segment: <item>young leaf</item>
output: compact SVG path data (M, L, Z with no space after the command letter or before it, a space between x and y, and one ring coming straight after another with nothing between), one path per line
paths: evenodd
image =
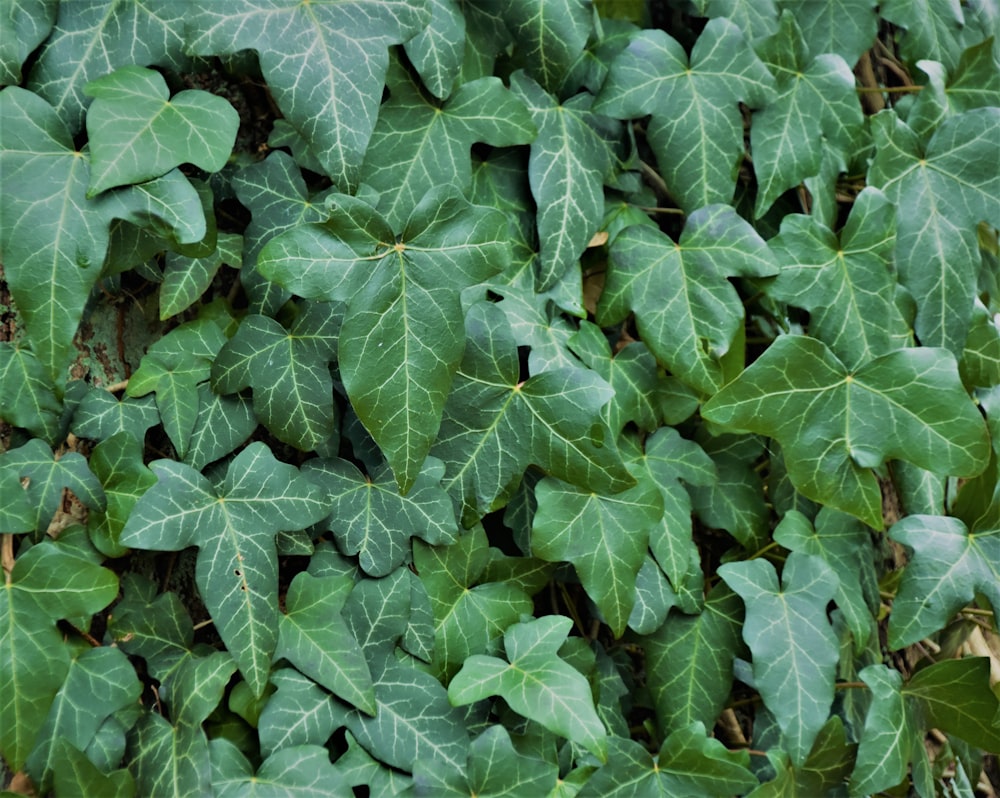
M765 704L774 715L783 732L785 745L794 764L801 766L808 756L818 733L826 721L833 698L833 683L839 656L838 643L826 616L826 606L837 588L837 576L821 558L795 552L788 557L782 573L782 587L778 586L777 575L769 562L759 559L724 564L718 568L719 575L745 600L746 614L742 635L753 653L753 676Z
M987 596L995 611L1000 611L1000 531L993 529L971 533L960 519L941 516L914 515L897 522L890 530L890 538L909 547L913 552L911 561L906 565L890 617L888 640L890 647L897 649L910 645L943 628L957 611L972 601L977 592Z
M646 134L667 185L681 207L689 212L712 203L729 203L733 198L737 172L744 155L743 126L738 104L742 102L755 109L773 98L774 78L749 47L740 29L726 18L711 19L696 42L689 59L682 45L661 30L641 31L615 60L592 110L621 119L637 118L653 114Z
M202 91L188 90L171 97L165 80L157 71L128 65L89 83L84 88L84 94L95 98L87 114L87 130L91 148L91 171L87 197L93 197L112 187L143 182L162 175L182 164L191 163L208 172L218 172L225 164L234 143L239 122L238 114L226 99Z
M88 529L95 547L108 556L123 556L128 550L119 543L120 535L137 500L156 480L155 475L143 464L142 447L129 432L119 432L96 446L91 454L90 466L95 476L100 480L108 505L104 512L92 512L87 519Z
M958 357L964 347L975 296L980 257L977 251L976 226L981 220L1000 227L1000 171L980 169L982 164L1000 162L1000 140L993 134L1000 124L1000 108L983 108L947 118L925 144L891 110L874 115L871 123L876 149L867 177L870 184L882 190L897 206L897 243L895 256L901 280L917 300L915 333L923 345L945 347Z
M329 493L332 509L327 525L342 552L349 555L359 555L361 568L371 576L385 576L404 562L410 552L409 539L416 535L434 546L453 542L458 529L451 501L439 484L444 470L439 461L429 457L410 491L404 496L399 494L396 483L387 466L383 465L370 476L365 476L352 464L343 460L312 460L307 463L302 472Z
M339 319L327 303L311 303L287 331L274 319L259 315L251 315L244 318L235 334L221 349L212 364L212 386L218 392L229 394L253 386L254 410L259 420L280 440L304 451L313 450L334 432L336 424L333 384L328 365L335 357Z
M256 695L263 694L278 634L277 591L277 555L273 536L277 531L302 529L325 516L329 509L318 488L302 477L294 467L277 461L264 443L258 442L246 447L231 463L218 492L206 478L188 466L164 459L151 464L160 481L146 492L137 503L119 540L125 545L148 549L174 551L198 545L197 585L220 634Z
M371 715L377 710L370 672L357 642L340 616L340 610L353 584L349 577L314 577L307 573L299 573L293 581L286 595L286 614L280 619L278 640L274 658L284 657L303 672L339 697Z
M598 324L606 327L619 322L632 310L643 341L665 367L701 392L712 394L725 383L721 359L729 350L743 321L744 310L740 297L726 278L737 275L762 277L778 273L767 245L747 222L740 218L731 207L717 205L695 211L689 218L679 242L675 242L655 228L635 225L619 234L611 246L611 269L597 311Z
M430 18L425 3L408 0L362 0L352 4L315 0L305 5L285 0L228 0L194 7L188 14L189 52L198 55L223 55L250 49L257 50L260 67L282 113L306 139L330 178L344 191L353 187L375 122L388 62L387 47L404 42L421 31Z
M791 481L803 495L856 516L877 529L882 529L881 495L872 468L893 457L945 474L973 476L985 468L988 457L988 441L981 415L972 407L959 380L954 359L944 350L927 347L893 351L850 372L820 341L802 336L786 335L774 342L756 362L703 406L702 417L727 427L772 435L781 443Z
M19 770L34 747L57 691L62 686L71 665L69 649L55 625L57 620L92 615L107 606L118 593L118 579L114 573L79 557L53 542L46 540L33 546L16 560L0 599L0 712L5 720L0 726L0 753L11 768Z
M595 711L590 686L582 675L558 656L557 651L566 638L573 620L562 616L548 616L510 626L503 635L507 661L495 657L476 655L469 657L449 684L448 695L454 705L465 705L496 694L502 696L517 713L539 723L547 729L582 745L603 761L607 761L607 739L604 727Z
M694 723L675 731L666 739L655 757L638 742L617 737L610 741L608 761L587 782L579 794L580 798L625 798L629 796L650 796L668 795L674 798L707 798L711 796L730 796L744 792L757 784L757 778L749 771L749 755L745 752L729 751L717 740L707 737L702 723Z
M601 407L611 398L609 387L596 374L584 368L568 368L544 372L520 383L516 347L502 310L491 303L475 304L465 317L468 341L465 356L447 405L439 437L432 453L446 463L445 487L463 507L463 521L469 525L485 513L504 505L517 487L525 468L533 462L564 482L604 493L616 493L634 484L600 416Z

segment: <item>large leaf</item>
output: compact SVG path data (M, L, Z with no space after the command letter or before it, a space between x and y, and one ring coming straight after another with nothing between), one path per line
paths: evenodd
M257 442L244 449L229 465L225 479L218 490L204 477L188 466L164 459L151 464L160 480L138 501L120 538L122 544L148 549L174 551L190 546L199 546L196 578L199 590L222 638L256 695L263 693L278 635L277 585L277 555L273 536L280 530L299 530L324 517L328 509L318 488L300 476L296 468L276 460L265 444Z
M742 635L753 653L753 676L764 703L775 717L784 735L785 747L796 766L804 763L820 730L826 721L833 699L833 683L839 652L837 640L826 616L826 606L837 589L837 576L820 557L794 552L786 559L780 588L776 572L769 562L759 559L723 564L717 572L745 600L746 614Z
M609 387L594 372L581 368L567 368L543 372L520 382L516 347L502 310L490 303L476 303L465 318L468 340L465 356L448 403L438 440L431 452L446 463L444 486L463 507L463 520L468 526L482 515L505 504L519 484L525 468L533 462L564 482L604 493L616 493L633 483L600 416L601 407L612 397Z
M960 519L941 516L914 515L897 522L890 530L890 537L912 549L913 554L910 562L906 565L890 617L888 643L894 650L910 645L943 628L954 614L973 600L977 592L987 596L995 611L1000 610L1000 531L993 529L971 533Z
M50 541L43 541L17 558L0 597L0 714L5 720L0 726L0 753L11 768L18 770L23 766L49 713L49 709L71 666L70 651L56 625L57 620L92 614L106 607L118 593L118 580L115 574L72 553Z
M467 659L449 685L448 696L455 705L462 705L500 694L516 712L539 723L551 731L583 745L603 761L607 761L607 741L605 728L596 713L589 684L581 674L556 654L565 640L572 623L570 618L559 616L548 616L510 626L503 635L507 661L495 657L475 655Z
M356 0L346 3L335 0L317 0L304 4L291 0L226 0L193 6L187 20L190 52L200 55L232 54L244 49L256 49L262 72L281 111L308 143L329 176L343 191L354 185L375 121L388 62L387 47L403 42L421 31L430 18L424 3L407 0Z
M883 527L880 489L870 469L893 457L942 474L973 476L985 468L988 457L988 440L984 423L959 382L955 361L946 350L929 348L897 350L850 371L820 341L802 336L789 335L778 338L753 365L703 406L703 417L731 428L773 435L781 443L791 483L805 496L854 515L877 529Z
M871 47L877 34L879 17L876 0L823 0L825 2L783 3L784 7L788 8L794 13L796 21L809 52L814 55L829 53L840 55L849 66L856 64L864 52Z
M698 210L689 217L681 238L676 243L654 227L632 226L617 236L611 246L611 267L598 309L598 322L604 327L619 322L632 309L643 341L663 365L696 389L711 395L725 383L722 362L743 322L743 305L735 289L726 278L734 275L765 276L777 273L767 246L754 229L729 207L718 205Z
M755 170L759 183L755 212L759 218L784 191L819 173L822 157L834 154L845 166L852 149L857 147L863 124L861 107L854 89L854 78L849 64L839 55L826 52L811 58L792 12L787 10L782 13L778 33L756 46L757 52L775 75L777 97L754 114L750 135Z
M87 115L87 130L91 148L91 171L88 196L94 196L111 187L143 182L162 175L181 164L191 163L208 172L218 171L224 166L235 141L239 118L235 109L224 99L203 91L188 90L171 97L165 80L157 71L129 65L88 83L83 91L94 99Z
M810 331L825 343L848 367L857 367L904 344L909 336L908 326L895 302L896 284L892 258L895 240L895 208L879 190L868 187L857 197L846 225L839 236L810 216L788 215L782 219L781 233L769 242L781 267L778 277L767 289L770 295L811 311Z
M641 31L614 61L593 110L623 119L652 115L647 134L666 184L681 207L689 212L712 203L727 203L733 200L737 172L744 155L743 128L739 102L758 109L773 97L774 78L748 46L740 29L727 19L717 18L707 23L689 57L680 43L661 30Z
M404 494L412 487L436 434L453 375L460 362L465 340L459 291L502 270L509 257L506 217L498 210L471 205L449 186L428 193L412 211L398 238L386 220L363 201L338 195L336 215L324 226L302 226L273 240L264 249L257 267L264 275L303 296L348 302L339 341L340 369L345 388L358 415L384 453Z
M901 280L917 300L916 335L924 346L943 346L959 356L965 344L976 290L980 259L975 229L980 220L1000 227L1000 171L981 168L983 164L1000 163L1000 140L994 134L1000 123L1000 108L984 108L953 116L943 121L926 144L890 110L871 118L876 151L867 175L870 184L881 189L898 206L896 260Z
M383 194L378 207L393 228L401 227L409 213L430 189L442 185L452 185L467 195L471 186L472 169L470 150L475 142L484 142L497 147L526 144L534 138L536 131L531 117L521 102L496 77L487 77L461 85L445 103L438 103L428 98L410 82L394 86L391 99L381 107L362 170L362 179Z

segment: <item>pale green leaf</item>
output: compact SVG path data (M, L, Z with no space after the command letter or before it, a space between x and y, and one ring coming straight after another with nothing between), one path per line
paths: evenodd
M841 56L849 67L853 67L874 42L877 34L879 17L876 0L782 0L782 6L792 11L810 53L814 56L829 53Z
M960 33L965 21L960 0L884 0L880 5L879 13L883 19L905 30L900 49L903 56L912 63L922 58L942 62L948 69L952 68L960 56L961 48L959 41Z
M775 341L755 363L702 407L703 417L727 427L771 435L781 443L792 484L807 497L852 514L876 528L882 528L881 495L872 468L891 458L903 459L938 473L973 476L986 467L988 442L984 424L960 384L954 359L947 351L928 347L893 351L850 372L819 340L787 334Z
M746 614L742 634L753 655L753 677L765 705L775 717L783 733L783 740L794 764L801 766L805 761L820 730L828 717L833 698L833 685L840 649L826 615L826 606L837 589L837 576L820 557L793 552L785 562L780 588L774 567L767 560L758 559L723 564L718 570L719 575L745 600Z

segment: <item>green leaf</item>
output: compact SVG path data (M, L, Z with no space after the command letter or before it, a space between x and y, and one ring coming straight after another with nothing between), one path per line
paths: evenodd
M344 196L337 197L338 212L326 226L302 226L268 243L257 265L262 274L305 297L349 302L340 335L339 356L341 375L352 406L385 455L404 494L412 487L437 432L444 405L465 344L459 291L503 270L509 256L506 217L498 210L471 205L450 187L430 191L414 209L397 240L384 218L360 200Z
M354 787L362 787L368 789L370 798L394 798L404 793L413 783L409 775L388 767L369 755L348 730L345 734L348 748L336 761L335 766L347 783Z
M1000 701L990 688L990 657L968 657L963 659L945 660L928 666L915 673L903 690L904 695L919 702L930 727L952 734L985 751L1000 750L1000 725L995 720L1000 717Z
M762 784L748 794L747 798L814 798L821 795L843 795L843 785L854 765L857 745L847 743L844 724L839 716L833 715L821 730L809 756L801 767L794 766L785 751L779 749L767 751L769 761L776 774L775 778Z
M855 65L861 57L874 43L878 30L879 15L876 0L829 0L819 3L813 2L785 4L794 14L804 42L812 55L831 53L840 56L848 66Z
M580 798L624 798L629 795L638 798L653 798L668 795L674 798L701 798L711 796L729 796L744 792L757 784L757 778L749 771L749 755L745 752L728 750L717 740L707 737L702 723L695 723L673 732L663 743L656 756L649 753L639 742L620 738L611 738L608 760L588 781L579 794Z
M780 234L768 242L780 265L779 277L766 289L770 295L810 311L810 331L827 345L848 366L854 368L906 344L910 331L895 301L896 282L893 267L893 252L895 241L895 208L879 190L867 187L856 199L847 222L839 236L810 216L789 214L782 219Z
M482 526L477 526L450 545L433 547L419 543L414 544L413 564L428 594L434 618L434 648L432 664L436 673L450 678L472 654L495 653L500 638L506 628L532 612L533 605L529 594L513 580L489 580L486 573L491 552Z
M305 466L304 473L329 494L333 509L327 525L342 552L349 555L360 555L360 565L365 572L373 576L384 576L402 564L409 554L411 537L418 536L432 545L445 544L453 541L458 530L451 501L439 484L444 470L439 461L429 458L406 496L399 494L394 478L387 466L381 466L369 476L365 476L352 464L343 460L312 460Z
M46 721L39 733L39 743L28 758L26 767L35 784L41 790L49 790L54 773L63 765L59 743L63 740L79 751L85 751L104 720L118 710L137 702L142 688L127 656L118 649L110 647L90 648L71 661L68 673L50 708Z
M454 0L428 0L431 17L425 29L403 44L408 58L417 70L428 90L436 97L444 99L450 95L455 81L462 66L466 47L466 21L460 4ZM380 120L384 109L380 109Z
M144 492L156 482L156 477L142 462L143 447L129 432L119 432L97 445L92 452L89 465L102 485L107 504L105 512L91 512L87 520L89 533L96 547L108 556L122 556L128 550L119 543L121 533L135 504Z
M536 757L519 753L515 748L506 729L498 724L488 728L470 744L467 769L446 770L420 760L415 763L413 793L417 796L475 796L483 798L533 798L550 793L555 787L559 773L556 765Z
M299 573L290 586L285 598L286 613L280 620L275 658L284 657L303 672L339 697L371 715L375 715L376 707L371 675L359 646L340 615L340 610L353 584L349 577L314 577L307 573Z
M710 204L732 202L737 173L744 156L743 127L739 102L758 109L773 98L774 78L749 47L740 29L727 19L717 18L708 22L694 46L689 59L682 45L663 31L644 31L634 36L631 43L612 63L611 69L592 110L622 119L652 116L646 133L669 191L683 209L689 212Z
M1000 227L1000 172L980 169L981 164L1000 162L1000 140L993 134L1000 123L1000 108L982 108L953 116L942 122L926 144L890 110L874 115L871 125L877 151L868 171L868 183L882 190L897 206L897 243L895 255L901 281L917 300L916 334L922 345L947 347L958 357L966 341L976 289L980 259L975 228L981 220Z
M941 62L951 70L960 55L959 34L965 23L960 3L953 0L942 3L936 3L929 0L886 0L880 4L880 16L887 21L905 30L900 49L906 60L912 63L922 58Z
M497 77L486 77L462 85L443 104L430 100L411 82L394 87L391 98L380 109L377 123L367 150L361 174L363 180L381 193L378 209L394 229L401 227L409 213L433 187L450 184L468 196L471 185L472 170L470 149L475 142L484 142L497 147L526 144L534 138L536 130L528 111L517 97Z
M635 602L636 577L644 561L652 528L662 518L664 510L663 498L656 484L647 480L639 481L634 487L610 496L599 495L548 477L535 486L535 494L538 505L533 521L531 536L531 550L534 555L551 562L570 561L589 597L594 601L616 638L623 635Z
M309 143L330 178L344 191L353 186L375 122L388 63L387 47L406 41L421 31L430 18L424 3L407 0L362 0L350 4L320 0L304 4L287 0L227 0L206 6L197 5L188 12L189 51L198 55L232 54L249 48L257 51L262 72L283 115Z
M319 746L299 746L284 748L267 758L254 773L252 765L233 745L223 738L211 740L212 776L213 795L219 798L282 798L286 796L297 798L348 798L354 794L330 761L328 750Z
M184 461L197 470L229 454L248 439L257 427L258 422L252 407L251 399L242 395L220 396L214 393L208 383L203 383L197 385L198 413L194 423Z
M110 773L106 773L96 767L85 754L74 747L64 738L60 738L55 745L55 756L61 767L54 771L53 781L55 796L71 795L82 790L83 794L106 796L106 798L132 798L135 794L135 783L131 774L126 770L115 770Z
M188 466L164 459L151 464L160 481L146 492L137 503L120 538L122 544L148 549L174 551L198 545L197 586L220 634L256 695L263 693L278 635L276 531L302 529L325 516L327 508L318 488L300 476L296 468L276 460L265 444L258 442L246 447L229 465L225 479L217 491L207 479Z
M634 483L600 417L601 408L612 397L609 388L594 372L581 368L560 369L536 374L520 384L516 347L502 310L491 303L476 303L466 315L467 350L448 401L437 443L431 452L446 463L444 486L463 507L463 522L469 525L487 512L504 506L515 490L527 465L535 463L553 476L571 484L604 493L617 493Z
M592 12L585 0L514 0L505 7L503 18L515 43L515 61L524 64L531 77L547 90L554 93L559 89L564 77L583 51L592 28Z
M4 21L0 28L0 85L20 84L22 80L22 66L27 58L48 36L56 20L58 5L57 0L19 0L8 4L4 10Z
M694 0L693 4L699 16L727 18L738 26L743 32L749 42L772 34L777 28L779 14L774 0Z
M85 111L88 103L83 90L86 84L123 66L135 64L181 68L188 63L184 53L184 22L189 13L188 5L170 0L155 0L138 4L125 0L112 0L104 3L76 2L59 4L57 21L51 35L45 43L28 77L28 88L54 106L60 118L74 134L83 128Z
M1000 607L1000 531L993 529L971 533L960 519L941 516L914 515L897 522L890 530L890 538L909 547L913 552L910 562L906 565L890 617L888 641L891 648L896 649L910 645L943 628L957 611L971 602L977 592L986 596L997 612Z
M756 45L757 53L775 75L777 96L754 114L750 130L750 138L754 167L759 183L754 215L761 217L784 191L819 173L823 153L834 150L844 162L857 145L863 129L863 116L850 67L841 56L826 52L811 58L792 12L786 9L781 15L778 33Z
M311 450L331 436L336 426L333 384L328 365L336 356L338 318L326 303L312 303L287 331L275 320L258 314L245 317L236 333L220 350L212 365L212 386L217 391L228 394L253 386L255 412L260 421L280 440L304 451Z
M712 394L725 384L722 361L743 323L743 303L727 276L766 276L778 273L767 245L747 222L741 219L731 207L717 205L693 212L677 244L654 227L632 226L617 236L611 246L611 267L598 308L597 321L604 328L620 322L632 309L641 338L665 367L701 392Z
M270 682L278 689L266 702L260 715L258 725L261 753L266 756L301 745L324 745L338 725L338 717L343 711L334 707L335 701L331 695L309 678L291 668L281 668L272 672Z
M822 508L815 519L815 529L805 516L794 510L788 511L773 532L774 541L792 551L815 556L823 560L836 574L838 582L834 598L854 636L856 650L864 648L875 632L875 614L878 610L877 594L872 595L878 580L874 569L875 553L868 530L856 519L828 508Z
M14 426L24 428L54 444L58 435L61 407L43 365L31 351L9 342L0 342L0 418Z
M104 608L118 595L118 579L114 573L79 557L53 542L46 540L29 549L16 559L0 599L0 712L5 720L0 726L0 753L11 769L20 770L36 743L36 737L44 724L51 705L71 666L70 651L56 627L56 620L94 614Z
M981 416L974 410L960 384L954 359L945 350L929 348L898 350L871 361L851 372L820 341L802 336L786 335L774 342L756 362L703 406L702 416L726 427L771 435L781 443L790 480L803 495L856 516L875 528L882 528L881 495L872 468L893 457L939 473L972 476L986 467L988 442Z
M83 503L93 510L103 510L107 507L106 498L100 483L91 471L85 458L77 452L68 452L55 461L51 448L39 439L33 439L25 445L8 451L0 455L0 470L13 474L21 480L33 509L34 531L38 537L45 532L62 502L63 490L68 488Z
M165 320L182 312L195 303L210 286L218 270L224 263L239 269L242 263L243 238L239 235L228 233L219 233L217 243L217 247L211 255L198 258L191 258L172 252L167 253L163 281L160 292L160 319Z
M514 624L505 631L504 640L507 662L496 657L477 655L469 657L449 684L448 695L453 704L464 705L495 695L503 697L515 712L540 724L551 731L580 744L604 762L608 759L606 731L595 710L589 685L582 675L558 656L557 651L566 638L573 620L562 616L547 616L526 622Z
M127 432L140 442L145 439L146 431L158 423L159 417L152 397L137 399L127 396L119 400L111 393L105 389L88 386L85 393L74 411L71 428L77 436L103 441L120 432Z
M602 138L600 129L602 118L591 112L592 96L584 92L563 103L524 74L519 72L511 77L511 91L525 103L539 134L532 142L528 173L532 193L538 209L537 222L540 256L537 291L551 289L569 269L575 266L588 243L599 228L604 212L603 181L614 161L607 141ZM605 127L610 120L604 119Z
M181 164L191 163L208 172L217 172L225 165L235 140L240 117L227 100L202 91L190 90L181 92L171 98L165 79L157 71L128 65L87 84L83 92L94 99L87 114L87 131L92 153L88 197L92 197L112 187L142 182L162 175Z
M753 654L753 677L765 705L775 717L783 733L784 745L795 765L803 765L820 730L828 717L833 698L833 685L840 647L826 617L826 605L832 599L837 587L836 573L820 557L794 552L788 558L783 570L781 588L772 564L761 559L727 563L719 567L718 573L744 600L747 611L742 633Z

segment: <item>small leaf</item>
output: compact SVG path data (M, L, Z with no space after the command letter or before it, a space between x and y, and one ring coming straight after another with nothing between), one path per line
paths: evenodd
M135 504L144 492L156 482L156 477L143 463L141 444L128 432L119 432L97 445L91 454L90 467L102 484L108 507L103 513L93 512L87 517L88 529L96 547L107 556L122 556L128 550L119 543L121 533Z
M164 278L160 292L160 319L165 320L182 312L195 303L207 290L219 269L224 263L239 269L242 263L243 236L223 232L218 234L217 246L213 253L205 257L191 258L172 252L167 252Z
M0 342L0 418L14 426L24 428L51 443L55 444L58 431L61 409L52 385L40 361L31 351L8 342Z
M148 429L158 423L159 417L152 397L137 399L126 396L120 400L106 390L90 386L74 411L71 428L77 436L103 441L122 431L130 433L136 441L143 442Z
M547 729L582 745L603 761L608 760L606 731L595 710L589 684L579 672L558 657L557 651L565 640L573 621L569 617L547 616L511 626L504 633L504 643L508 661L481 655L470 656L449 684L448 695L454 705L465 705L496 694L502 696L516 712L539 723Z
M850 372L821 342L802 336L788 335L778 338L756 362L703 406L702 415L711 421L733 428L773 435L782 446L791 483L805 496L856 516L875 528L882 528L881 493L870 469L893 457L945 474L973 476L986 467L988 442L981 416L975 411L959 381L954 359L944 350L926 347L893 351Z
M335 699L311 679L292 668L281 668L272 672L270 681L277 689L264 705L259 718L258 727L261 752L264 756L302 745L324 745L332 735L344 710L335 708Z

